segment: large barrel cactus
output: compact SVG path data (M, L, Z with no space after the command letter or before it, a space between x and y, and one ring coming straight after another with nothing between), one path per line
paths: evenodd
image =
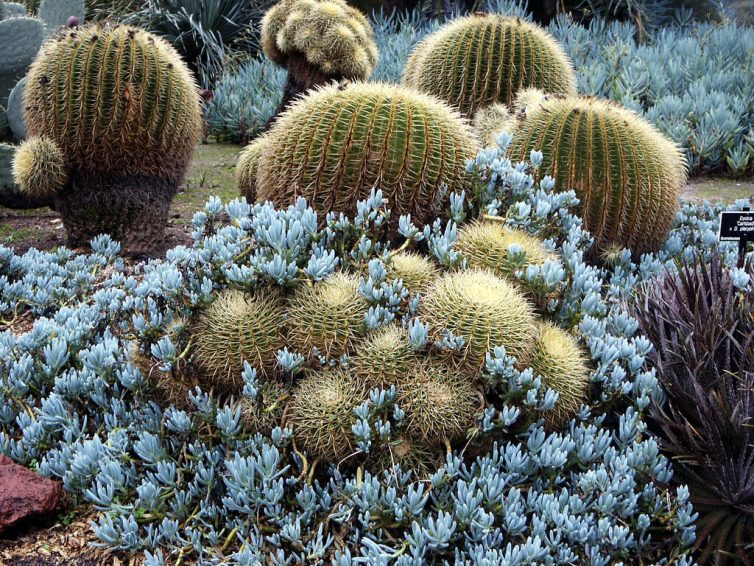
M543 101L518 124L511 146L512 158L525 160L533 149L542 150L544 157L540 172L554 176L558 188L563 190L574 189L579 197L585 226L595 237L598 247L604 249L614 244L629 248L636 253L657 250L667 237L679 205L680 192L686 181L686 162L680 150L643 118L617 104L597 99L572 97L563 99L553 98Z
M413 51L406 65L404 84L436 96L456 107L465 115L471 117L480 109L495 103L511 105L518 91L530 87L537 87L549 93L576 94L576 78L572 65L562 49L549 34L535 24L517 18L494 15L475 15L455 20L424 39Z
M378 61L378 51L370 23L363 14L342 0L282 0L273 6L266 14L262 22L261 42L265 54L273 61L289 71L283 99L279 108L284 108L296 96L316 85L321 85L334 80L366 80L371 74Z
M24 99L25 122L31 138L45 136L58 145L65 159L68 183L55 192L56 208L61 212L71 245L84 245L97 234L106 233L121 241L127 254L147 253L162 237L171 199L181 183L202 129L200 103L197 88L188 70L173 48L162 40L140 29L124 26L92 25L69 32L46 43L31 68ZM45 188L30 185L25 180L39 177L28 173L19 180L23 192L40 196ZM34 167L33 160L27 159L27 167ZM22 144L19 153L27 151Z
M453 190L463 189L470 182L465 172L465 160L475 155L476 141L470 129L454 111L432 98L400 87L377 84L354 83L344 88L332 86L317 90L291 106L270 131L270 139L261 156L256 183L258 201L268 200L279 206L290 204L303 195L317 211L355 213L357 202L368 197L373 188L381 189L392 211L391 226L396 229L400 215L409 213L418 225L431 221L441 208L444 185Z

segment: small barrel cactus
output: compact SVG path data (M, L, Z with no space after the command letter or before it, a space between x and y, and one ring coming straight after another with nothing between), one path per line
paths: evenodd
M272 372L277 364L276 352L285 346L283 331L285 312L282 300L272 293L248 295L238 290L224 290L210 306L201 314L191 330L193 345L193 360L199 370L200 380L205 387L217 389L222 392L237 393L243 384L241 376L245 361L264 375Z
M403 281L403 286L412 293L417 293L424 292L429 284L437 278L439 274L438 266L431 260L425 256L412 252L399 252L391 257L387 265L387 274L389 279L399 279Z
M409 214L418 226L431 222L443 206L444 185L460 192L472 181L465 172L465 160L475 155L477 143L470 129L453 110L432 98L397 86L355 83L342 88L330 86L311 93L291 106L286 113L280 116L269 133L270 139L261 156L257 177L258 201L270 200L277 206L292 204L297 197L305 197L313 208L323 213L332 211L355 214L358 201L366 199L374 188L381 189L392 212L391 227L396 233L400 215Z
M469 428L473 426L475 413L481 409L481 395L474 387L467 377L459 373L456 369L439 362L425 360L414 365L398 389L398 404L406 413L406 428L408 436L431 444L462 439Z
M10 144L0 143L0 206L18 209L25 209L42 207L50 205L51 201L48 197L38 198L24 193L16 182L13 175L14 161L19 148Z
M518 290L504 279L487 270L473 269L454 273L447 273L430 286L420 304L420 317L429 323L437 340L443 340L447 331L464 341L452 355L452 362L461 370L473 376L479 373L484 367L487 353L499 345L505 347L508 354L517 358L519 362L526 363L536 342L537 334L533 307Z
M265 135L261 135L244 148L239 156L236 171L236 184L241 196L244 196L248 202L252 203L256 200L257 190L257 174L259 161L263 150L265 149L268 143L268 137Z
M517 18L483 14L460 18L441 28L426 38L416 46L406 65L404 84L436 96L459 109L462 114L471 117L480 109L495 103L512 104L517 92L528 87L537 87L547 92L576 95L576 77L571 62L553 38L537 25Z
M368 310L368 301L359 291L359 283L358 278L341 273L336 273L325 280L311 286L303 286L296 290L289 302L288 313L288 335L289 343L298 353L309 353L314 348L322 355L336 358L349 351L353 343L365 333L365 316Z
M599 250L615 244L630 248L634 253L656 251L666 241L678 208L680 192L686 181L686 162L679 148L640 116L614 103L593 98L573 97L569 98L552 98L542 101L517 125L510 149L512 160L527 160L532 150L541 150L544 157L539 173L551 175L562 190L574 189L578 197L585 228L594 235Z
M164 41L140 29L126 26L90 25L66 33L47 42L30 69L24 97L25 122L29 136L48 136L64 154L69 183L56 193L56 208L61 212L71 245L85 245L97 234L108 233L121 242L126 253L137 254L148 252L161 241L171 200L180 185L202 131L200 103L196 84L175 50ZM40 188L22 184L20 189L29 194L39 194Z
M505 131L509 133L513 132L515 122L513 116L507 106L501 103L496 103L480 109L475 115L473 119L473 128L481 144L485 147L491 147L496 145L495 135Z
M308 372L293 392L293 398L287 408L287 426L291 426L299 449L305 450L314 457L335 463L355 453L357 449L352 429L357 420L353 410L368 398L367 389L352 373L342 369Z
M284 108L296 96L317 85L325 84L334 80L366 80L371 74L378 61L378 52L371 26L367 18L360 12L342 0L281 0L268 11L262 21L261 42L264 52L270 59L288 70L288 78L280 108Z
M57 194L66 184L68 180L64 155L58 146L47 137L39 136L26 141L19 147L13 163L13 176L21 186L28 187L27 193L30 198L44 198L48 196Z
M416 357L410 344L405 330L397 325L389 325L372 333L360 343L350 362L356 376L365 382L370 389L375 387L386 389L393 385L399 386L412 371Z
M512 277L516 269L523 268L532 265L542 264L548 259L554 259L554 254L546 247L542 241L521 230L508 228L499 222L491 221L478 221L465 226L459 231L456 243L456 249L462 252L470 267L488 268L497 274ZM524 254L521 262L515 254L511 254L511 250Z
M544 386L557 392L559 396L554 408L547 416L548 424L552 427L559 427L572 418L587 399L590 372L585 354L574 337L550 323L539 322L539 337L529 362L535 374L542 377Z

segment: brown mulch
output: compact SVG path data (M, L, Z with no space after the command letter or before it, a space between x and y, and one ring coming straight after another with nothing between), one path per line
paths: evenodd
M89 523L98 519L95 512L75 518L68 526L57 522L50 524L51 520L39 519L33 524L26 524L13 531L0 534L0 566L121 566L134 566L143 564L143 556L139 553L130 554L90 546L96 539Z

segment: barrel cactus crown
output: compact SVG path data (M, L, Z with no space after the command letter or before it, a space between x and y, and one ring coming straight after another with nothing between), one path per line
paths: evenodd
M508 354L523 362L527 360L534 346L537 336L533 307L515 287L504 279L487 270L472 269L444 275L429 288L420 305L420 317L430 323L439 340L443 338L442 332L448 332L463 339L463 343L453 356L453 363L461 370L474 376L483 369L488 351L493 351L496 346L504 346Z
M175 50L164 41L141 29L125 26L90 25L69 32L46 43L31 67L25 97L25 118L29 136L47 135L62 148L73 174L89 177L127 175L164 179L180 183L202 131L200 104L196 84Z
M443 207L444 185L458 191L466 188L470 180L465 172L465 160L474 156L477 144L472 132L458 114L433 98L397 86L355 83L342 88L331 86L315 91L295 103L278 119L269 133L270 140L261 157L257 174L258 201L271 200L276 206L285 206L294 202L297 197L305 197L313 208L324 213L332 211L355 214L358 201L368 198L373 189L380 188L392 211L391 226L396 231L400 215L409 214L418 226L430 222Z
M595 237L598 247L604 249L615 243L638 253L657 250L667 238L679 205L680 192L686 181L686 162L679 148L641 117L617 104L593 98L572 97L563 99L553 98L543 101L518 124L511 145L511 159L526 160L532 150L541 150L544 156L540 172L552 176L562 190L573 189L577 193L585 226Z
M499 222L489 221L478 221L463 227L459 232L456 247L464 256L471 267L487 268L499 275L513 276L516 269L542 264L549 259L554 259L554 254L546 247L542 241L522 230L508 228ZM519 253L523 253L522 261L518 258Z
M410 344L405 330L399 325L390 325L373 332L360 343L350 362L356 376L362 380L371 388L377 387L385 389L393 385L399 386L411 372L416 357Z
M359 282L357 278L341 273L336 273L320 283L298 288L289 301L288 314L288 335L289 343L296 352L309 353L315 348L319 354L336 358L347 352L365 331L365 316L368 310L368 301L358 290Z
M576 94L576 78L572 65L562 49L550 35L537 25L517 18L491 15L476 15L458 19L425 38L413 51L406 65L403 83L436 96L454 106L467 116L472 116L480 109L495 103L511 105L518 91L530 87L536 87L548 92L572 95Z
M398 279L402 280L404 287L412 293L424 292L430 283L438 277L439 273L439 268L434 262L425 256L414 252L399 252L391 257L387 265L387 272L388 278L397 280Z

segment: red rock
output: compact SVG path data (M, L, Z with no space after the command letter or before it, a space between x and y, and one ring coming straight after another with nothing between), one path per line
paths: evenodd
M22 466L16 464L8 457L0 455L0 533L12 527L21 521L30 517L48 514L56 510L60 503L63 493L61 484L43 477Z

